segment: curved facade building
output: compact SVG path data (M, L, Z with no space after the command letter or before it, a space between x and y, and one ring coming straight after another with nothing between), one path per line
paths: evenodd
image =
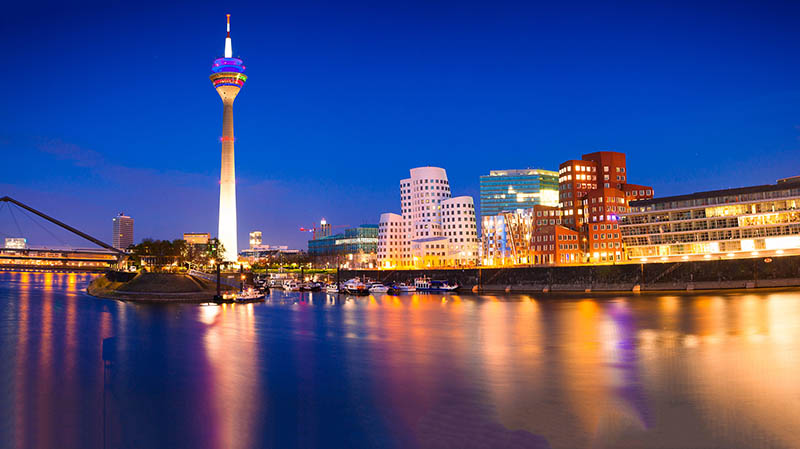
M377 256L378 260L389 261L394 264L385 268L395 268L398 261L402 258L404 241L406 240L406 228L402 216L394 213L385 213L380 215L378 238L378 243Z
M472 265L478 257L479 239L477 232L477 223L473 198L469 196L459 196L443 201L441 205L441 215L443 236L448 239L448 253L449 265L454 266Z
M471 197L451 198L451 190L445 169L437 167L418 167L410 170L410 177L400 181L401 207L402 215L388 213L381 215L378 252L378 263L381 268L411 268L456 266L474 264L477 260L477 230L474 215L474 204ZM467 221L468 213L472 213L471 220ZM461 217L462 221L456 222L456 217ZM449 226L446 234L445 223ZM442 214L446 209L449 214Z

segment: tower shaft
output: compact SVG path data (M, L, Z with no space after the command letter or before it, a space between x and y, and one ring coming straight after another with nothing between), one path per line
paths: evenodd
M218 237L224 248L223 260L232 261L237 260L238 247L237 234L237 218L234 147L233 116L233 98L229 101L224 101L223 120L223 130L221 142L222 149L221 166Z

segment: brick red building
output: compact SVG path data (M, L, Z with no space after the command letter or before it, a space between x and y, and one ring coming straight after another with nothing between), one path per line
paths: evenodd
M564 265L577 263L581 262L583 251L582 253L580 242L580 237L578 232L560 225L543 225L535 228L530 245L531 258L532 264L543 265Z
M652 187L627 183L628 176L625 153L602 151L583 155L580 160L568 160L559 165L559 200L562 213L562 224L579 233L584 262L618 262L623 260L624 254L618 222L619 214L626 211L629 201L652 198L653 194Z

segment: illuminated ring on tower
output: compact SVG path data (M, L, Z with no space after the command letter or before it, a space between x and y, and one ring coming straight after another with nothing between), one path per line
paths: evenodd
M241 88L247 79L247 76L241 73L229 72L224 72L220 73L215 73L210 76L210 78L215 88L222 86L235 86Z
M220 58L215 60L212 66L212 73L229 72L233 72L244 73L245 67L242 60L237 58Z

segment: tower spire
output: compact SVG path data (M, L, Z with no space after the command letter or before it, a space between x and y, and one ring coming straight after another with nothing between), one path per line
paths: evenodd
M230 14L226 14L227 18L227 36L225 42L225 50L224 57L227 58L232 58L232 45L230 35Z

